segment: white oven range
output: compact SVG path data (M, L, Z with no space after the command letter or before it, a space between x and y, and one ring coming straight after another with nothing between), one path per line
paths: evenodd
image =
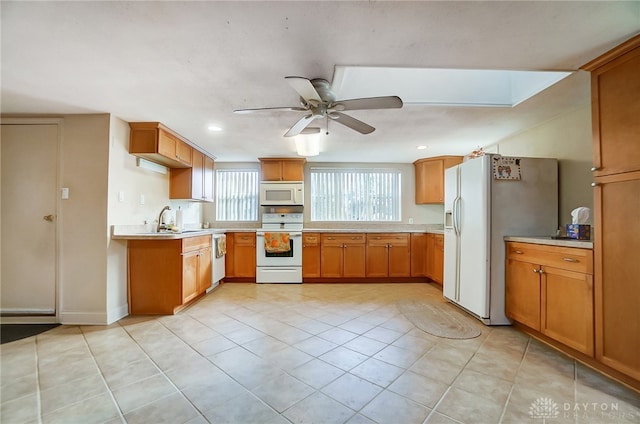
M302 283L302 239L303 213L263 213L262 220L262 227L256 233L256 283Z

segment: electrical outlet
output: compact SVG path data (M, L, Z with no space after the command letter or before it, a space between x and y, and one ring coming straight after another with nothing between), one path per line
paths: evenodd
M139 204L142 205L146 204L145 203L145 196L144 194L140 194L139 200Z
M414 219L412 218L408 218L408 222L409 224L413 224L414 223Z

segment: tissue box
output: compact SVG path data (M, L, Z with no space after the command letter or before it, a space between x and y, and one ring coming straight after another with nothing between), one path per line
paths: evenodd
M590 225L580 224L567 224L566 229L567 237L572 239L585 240L590 240L591 238Z

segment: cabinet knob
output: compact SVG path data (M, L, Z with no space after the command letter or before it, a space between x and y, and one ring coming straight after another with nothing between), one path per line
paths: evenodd
M596 182L592 182L591 185L593 187L595 187L599 185L600 184Z
M515 250L517 251L514 251L514 253L519 254L523 254L523 252L519 250Z
M597 171L599 168L595 167L592 167L590 170L593 172Z
M573 258L569 258L565 257L562 259L567 262L577 263L580 261L578 260Z

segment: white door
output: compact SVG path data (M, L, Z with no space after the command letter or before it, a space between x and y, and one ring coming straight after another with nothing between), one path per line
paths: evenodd
M484 157L465 162L460 167L460 229L459 251L460 257L459 280L459 304L480 317L487 318L489 314L489 224L490 209L489 194L488 157Z
M54 315L56 308L56 240L57 162L58 126L54 124L30 125L2 124L0 144L1 160L1 298L0 309L3 315Z

